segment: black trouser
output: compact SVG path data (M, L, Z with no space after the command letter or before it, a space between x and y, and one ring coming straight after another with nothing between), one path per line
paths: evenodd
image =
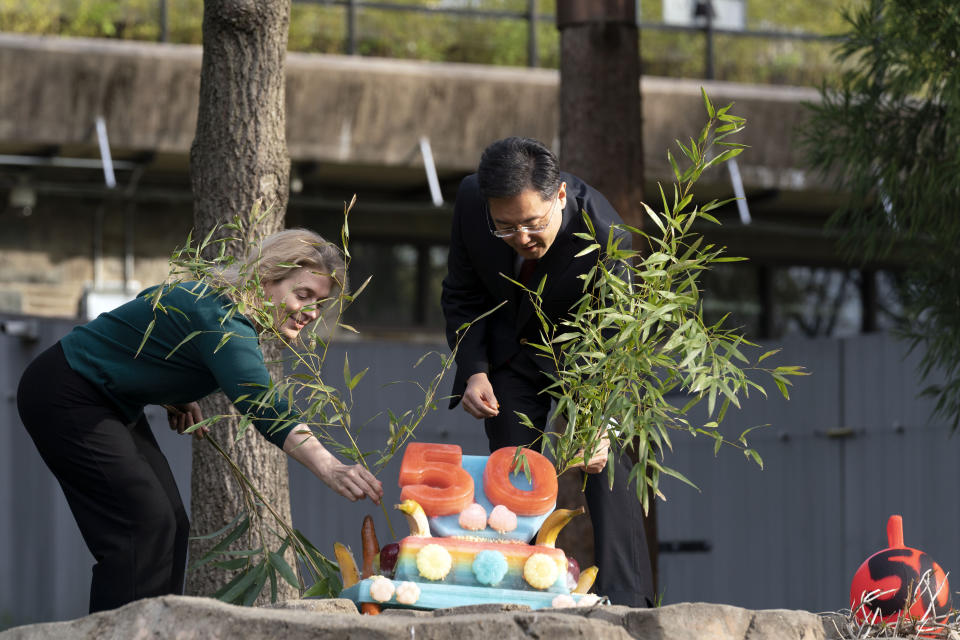
M610 490L606 469L600 474L587 474L585 497L593 526L595 557L598 570L595 593L609 597L612 603L636 607L649 607L653 602L652 572L643 522L642 506L627 482L629 470L619 458L616 462L614 487ZM500 406L498 416L484 420L491 451L507 446L529 445L541 434L522 425L514 411L524 412L536 426L546 425L552 397L545 393L537 393L549 384L549 380L537 370L509 363L489 373L489 378Z
M39 355L24 372L19 385L17 400L20 416L44 460L58 480L87 545L95 559L90 594L90 612L111 609L140 598L182 592L189 526L188 519L172 474L144 416L127 425L119 413L94 385L70 369L59 343Z

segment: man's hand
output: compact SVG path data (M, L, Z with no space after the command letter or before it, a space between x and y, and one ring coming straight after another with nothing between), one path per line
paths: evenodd
M582 460L585 453L583 448L577 452L575 459L580 459L579 463L573 465L574 468L582 469L589 474L595 474L601 472L604 468L607 460L610 443L608 437L604 436L598 442L593 454L585 465Z
M461 402L464 410L475 418L481 419L498 416L499 412L499 404L495 396L487 374L482 371L469 377Z
M171 430L174 430L181 434L189 428L203 420L202 414L198 402L189 402L191 403L172 405L164 405L168 413L168 423ZM209 428L204 426L193 432L196 438L202 438L205 434L209 432Z

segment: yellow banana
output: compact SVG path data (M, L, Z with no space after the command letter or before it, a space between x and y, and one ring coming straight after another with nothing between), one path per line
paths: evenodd
M339 542L335 542L334 549L336 559L340 567L343 585L344 589L359 582L360 578L358 568L352 553L346 546Z
M556 540L560 532L570 521L574 517L583 513L586 509L582 506L577 509L558 509L551 513L544 522L539 531L536 540L536 545L549 547L551 548L555 547Z
M577 585L573 590L572 593L579 594L586 594L593 585L595 581L598 571L598 566L592 566L580 572L581 573Z
M419 503L412 499L408 499L399 504L394 507L405 514L410 530L410 535L420 537L432 537L427 516Z

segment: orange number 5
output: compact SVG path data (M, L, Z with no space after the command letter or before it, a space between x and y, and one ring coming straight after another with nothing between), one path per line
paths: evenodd
M460 446L443 444L415 442L408 444L402 462L399 477L399 485L402 489L401 500L412 499L418 502L428 516L437 516L458 514L474 501L474 482L472 476L461 466L462 451Z

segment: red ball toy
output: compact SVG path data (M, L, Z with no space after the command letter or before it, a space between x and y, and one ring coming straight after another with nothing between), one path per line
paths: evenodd
M895 623L904 611L909 618L919 619L928 618L941 619L951 611L951 599L948 582L944 571L931 557L922 551L904 546L902 516L894 515L889 518L887 526L888 548L871 555L857 570L852 580L850 594L851 608L858 620L873 623Z

